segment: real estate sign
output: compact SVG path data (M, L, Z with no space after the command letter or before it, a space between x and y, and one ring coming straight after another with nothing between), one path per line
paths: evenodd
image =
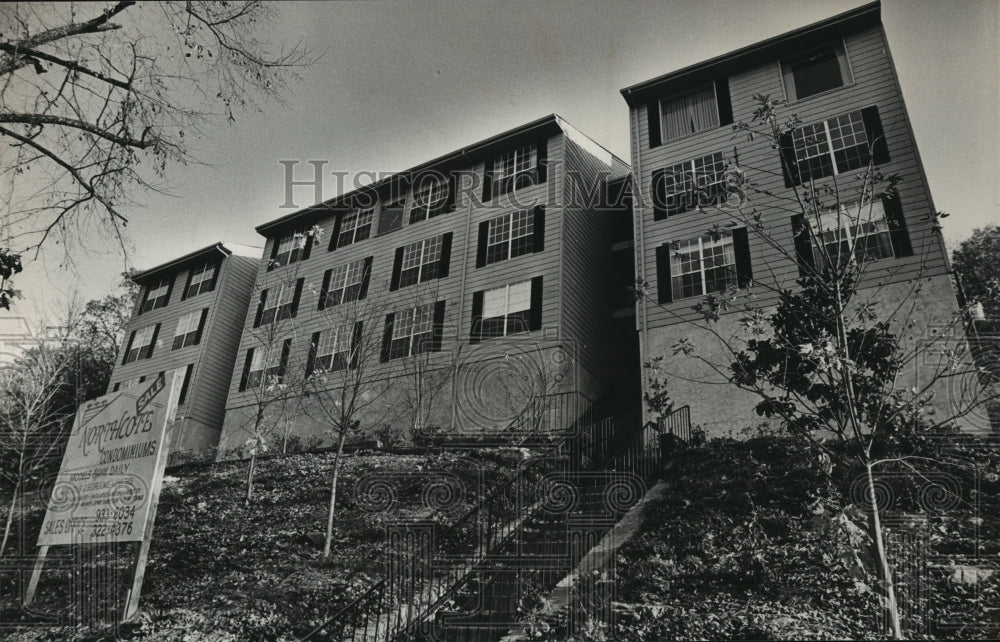
M151 529L167 454L166 428L174 407L177 377L166 378L161 374L151 383L145 383L86 402L79 408L39 535L37 546L142 541Z

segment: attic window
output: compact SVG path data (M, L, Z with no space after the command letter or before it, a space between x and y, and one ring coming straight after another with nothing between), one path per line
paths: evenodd
M818 50L813 50L803 55L784 60L781 65L786 95L789 101L793 101L805 98L850 84L853 80L848 63L845 49L842 43Z

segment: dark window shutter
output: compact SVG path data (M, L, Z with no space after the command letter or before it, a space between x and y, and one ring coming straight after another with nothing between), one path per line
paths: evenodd
M801 180L799 175L794 146L794 142L791 133L783 133L779 138L780 156L785 187L792 187L800 184Z
M434 310L431 351L437 352L441 350L443 338L445 311L446 302L442 300L435 302Z
M485 266L486 260L488 237L488 221L483 221L479 226L477 248L476 268L480 268Z
M658 295L658 303L662 304L672 302L671 277L671 256L672 250L669 244L662 244L656 248L657 287Z
M449 212L454 211L456 207L458 187L458 172L452 172L448 175L447 188L448 189L447 198L443 210L445 212Z
M800 278L807 276L811 271L814 265L814 259L810 234L803 214L791 216L791 223Z
M271 239L272 243L270 258L268 262L267 271L273 270L275 266L274 262L277 256L280 238L280 234Z
M309 232L305 234L304 243L301 254L300 260L304 261L309 258L311 254L311 250L315 239L314 237L314 233L311 229Z
M547 155L547 139L543 139L537 143L536 156L537 163L536 168L537 183L544 183L547 179L547 170L548 166Z
M663 220L668 217L665 188L667 169L661 169L653 172L650 187L650 193L653 203L653 213L655 221Z
M297 314L304 282L304 277L300 277L296 282L295 289L291 306L290 316L294 318Z
M254 353L254 348L249 348L247 351L245 360L238 389L241 393L246 390Z
M651 149L662 145L661 132L661 122L660 117L659 100L648 103L646 107L648 124L649 140L649 146Z
M528 325L528 330L540 330L542 325L542 307L543 301L542 294L543 276L536 276L531 281L531 304L530 315Z
M872 106L861 110L862 118L869 141L872 147L872 156L874 164L880 164L890 161L889 151L877 106Z
M721 78L715 82L716 95L717 99L720 126L729 125L733 123L733 116L729 85L729 78Z
M161 325L160 323L157 323L154 328L148 350L146 358L152 358L156 345L157 340Z
M470 332L470 343L477 343L481 341L482 335L481 330L484 301L484 291L477 291L473 293L472 302L471 327Z
M340 212L335 215L333 229L330 240L328 244L328 251L334 251L337 247L339 237L341 228L342 220L344 216L344 212Z
M130 351L134 341L136 331L132 331L126 344L122 361L122 365L125 365L127 360L129 351Z
M390 313L386 315L380 355L380 362L385 362L389 361L390 348L393 330L395 313Z
M899 258L913 256L913 251L901 205L898 194L894 194L883 196L882 202L888 224L890 228L890 237L895 257Z
M217 262L218 263L214 263L211 269L213 269L213 275L210 287L210 291L214 291L216 287L218 277L221 270L221 264Z
M121 384L121 382L117 382L119 383L115 383L112 389L112 392L116 392L120 390L119 389Z
M449 270L451 257L451 253L453 233L449 232L443 235L441 253L439 261L438 278L445 278L449 276Z
M283 381L286 373L290 355L291 343L292 340L290 338L283 341L279 365L278 378L279 382Z
M150 291L150 287L147 283L147 285L143 286L143 294L140 300L138 309L137 314L140 315L145 311L144 309L147 302Z
M351 354L349 366L352 370L358 368L362 340L363 336L363 321L356 321L353 326L350 346Z
M308 377L313 373L321 334L319 331L312 334L306 363L305 376Z
M533 235L532 243L533 245L533 252L540 252L544 250L545 222L545 209L544 205L539 205L534 208Z
M268 290L264 288L261 292L258 306L253 325L254 328L258 328L260 326L268 294Z
M748 235L748 229L745 227L740 227L732 230L732 235L734 247L735 261L735 267L737 275L737 281L738 287L743 288L748 287L752 279L752 265Z
M185 373L184 378L178 399L178 405L182 405L185 403L187 394L192 376L194 364L188 364L185 369Z
M202 337L208 314L209 308L204 308L201 313L199 324L195 338L194 345L200 344Z
M318 310L323 311L326 307L329 287L332 274L332 270L326 270L323 277L321 290L320 290L318 298Z
M396 249L390 284L390 291L394 291L398 289L400 280L404 248L401 246Z
M186 300L188 291L193 277L194 270L193 268L188 270L187 275L184 286L182 291L181 300L182 301Z
M484 167L483 184L482 199L483 203L489 202L493 196L493 158L487 158Z
M163 305L159 307L165 307L169 304L172 293L174 282L176 279L176 274L175 277L170 279Z
M362 281L358 296L359 301L367 297L373 265L373 256L368 257L366 257L363 269L363 274Z

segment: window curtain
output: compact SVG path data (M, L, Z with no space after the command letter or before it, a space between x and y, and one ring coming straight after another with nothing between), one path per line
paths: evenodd
M710 85L697 92L671 101L665 101L661 103L663 137L664 141L670 140L693 133L718 126L719 122L718 111L713 87Z

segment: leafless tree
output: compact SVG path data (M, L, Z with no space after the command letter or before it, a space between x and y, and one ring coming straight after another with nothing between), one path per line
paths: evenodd
M6 183L0 238L5 256L36 252L52 239L63 244L69 260L69 246L93 244L101 238L111 238L126 250L124 205L129 203L135 189L161 189L170 165L192 161L187 144L220 116L232 122L241 111L259 109L265 100L279 100L288 82L295 78L296 68L311 62L309 52L300 45L276 49L264 36L277 17L276 5L255 0L228 2L187 1L139 3L130 0L111 3L55 3L17 2L0 5L0 139L4 143L0 158L0 180Z

